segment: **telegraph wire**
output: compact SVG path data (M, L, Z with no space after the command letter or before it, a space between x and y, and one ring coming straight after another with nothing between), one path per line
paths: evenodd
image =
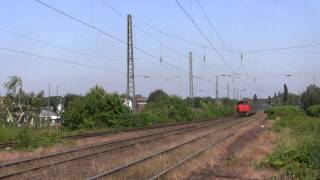
M228 67L232 72L236 74L232 67L231 66L226 60L220 53L210 40L208 38L199 26L195 21L185 9L180 3L178 0L176 0L176 2L177 4L184 13L197 29L206 41L208 42L212 49L214 49L216 53L223 61Z
M212 47L210 47L204 46L204 45L197 42L192 41L179 36L169 32L163 30L159 28L154 26L147 22L135 16L133 16L133 18L142 24L143 24L154 30L167 36L169 36L178 40L183 41L190 44L203 48L204 47L208 49L212 49ZM241 51L234 50L230 50L218 48L215 48L218 50L228 52L237 53L241 53Z
M243 53L247 54L260 53L267 52L280 51L293 49L306 48L315 47L319 47L320 45L320 43L316 43L312 44L307 44L299 45L284 47L275 48L263 49L255 50L247 51L243 51Z
M201 11L205 17L208 22L210 26L213 30L218 38L220 42L226 49L230 51L230 49L224 41L222 37L218 31L217 30L217 29L213 24L211 20L203 7L199 0L196 0L197 3ZM231 53L235 59L239 59L232 53Z
M51 61L63 63L75 65L81 66L93 69L101 70L106 71L116 72L118 73L121 71L116 71L114 70L101 67L89 65L90 64L86 64L75 62L70 61L56 58L54 58L46 56L33 53L19 50L8 48L4 48L0 47L0 51L1 50L14 53L26 55L35 57L45 59L49 61Z
M180 55L183 55L183 53L182 53L177 50L173 48L168 45L164 44L163 43L162 41L151 34L144 30L140 27L135 24L134 27L141 32L148 36L148 37L161 44L168 49ZM118 10L104 0L100 0L102 4L110 9L116 14L121 17L125 20L126 20L126 16L124 15Z
M213 30L217 36L221 44L229 51L230 51L230 48L227 46L219 32L218 32L216 28L213 24L211 20L204 9L199 0L196 0L197 3L201 11L205 17L208 22L210 26Z
M39 0L33 0L36 2L52 10L69 18L75 21L92 29L114 40L118 42L123 44L127 44L125 41L118 38L104 31L103 30L93 26L84 21L62 11L54 7ZM154 59L159 60L159 57L156 56L142 49L135 46L134 48L144 54L153 58ZM185 73L189 73L187 71L175 65L165 61L162 61L171 67L177 70L181 71Z
M54 58L46 56L33 53L19 50L8 48L4 48L0 47L0 50L9 52L19 54L30 56L43 59L52 62L63 63L65 64L81 66L87 68L104 71L106 71L118 73L123 73L123 72L105 68L102 67L94 66L86 64L75 62L70 61L56 58ZM149 79L157 80L162 81L166 83L172 84L168 82L167 83L166 79L159 79L152 77L148 76ZM139 78L139 75L137 75L137 78Z
M202 13L205 17L208 22L208 23L212 29L214 31L220 42L227 50L231 50L230 49L224 41L222 37L219 32L218 32L216 27L214 26L212 22L202 5L199 0L196 0L197 3ZM246 73L248 73L244 65L243 65L242 61L240 62L244 69ZM239 59L232 53L231 54L235 59ZM241 55L242 57L242 54Z
M47 41L42 40L34 38L35 37L28 36L24 34L13 31L0 27L0 30L8 33L13 34L20 37L34 41L45 45L49 46L66 51L76 54L80 54L91 57L98 59L101 59L109 61L118 61L121 59L109 58L103 56L100 56L92 54L85 52L84 52L69 48L60 46L56 44L51 43Z

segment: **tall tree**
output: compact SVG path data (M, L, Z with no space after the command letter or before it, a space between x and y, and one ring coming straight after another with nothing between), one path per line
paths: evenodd
M275 92L274 94L273 100L274 102L272 103L277 104L277 96Z
M288 100L288 96L289 94L288 89L286 84L284 84L284 88L283 99L283 103L286 104Z
M258 99L256 94L254 94L253 101L254 108L256 109L257 105L257 103Z
M309 106L314 105L320 104L320 88L315 85L309 85L306 90L301 96L301 102L304 109L306 110Z
M23 87L22 79L20 77L16 76L10 76L9 79L9 81L4 84L4 85L7 90L7 95L12 97L14 100L18 100L18 103L17 101L19 108L21 105L21 95L23 94L22 85Z
M164 90L158 89L154 91L150 93L150 94L147 100L148 103L155 102L160 100L160 101L164 98L168 97L168 94L163 91Z

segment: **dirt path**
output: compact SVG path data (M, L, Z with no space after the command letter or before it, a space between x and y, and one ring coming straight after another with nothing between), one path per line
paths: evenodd
M248 126L240 129L236 132L236 136L217 148L213 148L197 159L192 161L180 168L176 171L169 174L168 178L173 179L190 179L194 180L211 179L267 179L278 175L273 170L269 169L258 170L255 166L254 163L264 158L271 151L274 146L273 143L276 137L274 133L270 129L272 125L266 120L259 121ZM189 173L186 173L185 169L189 169Z

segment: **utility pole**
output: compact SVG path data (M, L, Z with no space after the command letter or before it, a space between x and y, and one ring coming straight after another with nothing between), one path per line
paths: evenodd
M49 111L50 108L50 93L51 87L51 83L49 80L49 84L48 95L48 104L47 107Z
M220 105L219 98L218 85L218 76L216 76L216 102L218 105L218 113L220 110Z
M192 57L192 52L189 52L189 91L190 105L192 109L193 107L193 72Z
M56 87L56 102L57 100L56 104L58 107L59 102L58 91L59 86L57 84Z
M134 65L133 50L133 46L132 27L132 16L129 14L127 17L127 58L127 99L132 101L132 110L135 111L137 110L136 107L135 88L134 75Z
M216 100L220 99L219 98L218 85L218 76L216 76Z
M230 86L228 82L227 87L227 98L230 99Z

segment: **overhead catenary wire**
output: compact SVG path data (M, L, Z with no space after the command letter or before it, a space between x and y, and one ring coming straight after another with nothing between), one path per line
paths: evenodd
M202 5L199 0L196 0L197 3L201 11L205 17L208 22L209 25L213 30L218 38L220 42L224 47L225 48L228 50L230 49L225 42L215 26L214 26L212 22ZM248 74L248 72L242 61L240 61L241 65L243 68L246 74ZM247 86L251 86L252 88L252 86L248 84L246 80L243 80L243 81ZM235 59L239 59L232 53L231 54ZM241 55L242 57L242 54Z
M269 52L279 51L295 49L303 48L320 47L320 43L314 43L312 44L307 44L297 45L285 47L274 48L262 49L246 51L243 51L243 53L248 54L260 53Z
M193 24L197 29L206 41L208 42L212 49L214 49L216 53L220 58L227 66L232 72L236 74L232 67L231 66L226 60L224 57L213 44L210 40L205 34L199 26L186 10L181 4L178 0L176 0L177 5L178 5L183 12Z
M208 49L212 49L211 47L205 46L203 44L189 40L180 36L174 34L163 30L143 20L135 16L133 16L133 18L142 24L143 24L148 27L156 31L165 35L176 39L193 45L196 46L203 48L204 47ZM241 53L241 51L235 50L230 50L218 48L216 48L217 50L222 51L236 53Z
M168 45L164 44L161 40L151 34L136 24L133 26L138 30L143 33L150 38L155 41L159 43L163 46L179 55L183 56L185 54L181 52ZM104 0L100 0L103 5L111 10L116 14L121 17L125 20L126 20L126 16L124 15L118 10ZM134 19L134 16L133 17Z
M15 49L9 48L4 48L0 47L0 50L8 52L30 56L43 59L47 61L61 63L72 65L81 66L86 68L98 70L111 72L120 73L122 74L123 72L111 69L98 66L95 66L87 64L71 61L63 59L55 58L38 54ZM147 78L152 78L150 79L162 81L168 83L167 80L168 79L157 79L156 77L152 77L148 75ZM138 77L144 78L144 76L142 75L136 75L136 78L140 78Z
M84 21L69 14L50 5L39 0L33 0L36 2L50 9L75 21L96 31L109 38L122 44L127 44L127 42L102 30L102 29L96 27ZM159 57L156 56L136 46L135 45L134 49L154 59L159 60ZM185 73L189 73L187 71L181 68L180 67L166 61L164 61L162 62L166 64L170 67Z
M182 56L180 57L186 57L188 56L184 56L184 54L167 45L163 44L162 41L152 35L144 30L140 27L136 25L135 24L135 28L142 32L152 39L160 43L160 44L173 51L180 55ZM126 19L126 16L124 15L118 10L104 0L100 0L102 4L111 10L116 14L124 19ZM159 29L148 24L148 26L150 26L154 29L155 29L162 35L163 33L167 33ZM228 48L226 49L230 52L232 51ZM202 63L202 61L194 59L197 61ZM147 24L143 21L142 20L143 24ZM205 46L198 44L202 47L204 47ZM140 19L137 21L141 21ZM162 55L160 58L163 57ZM135 16L132 17L135 18ZM224 45L227 47L225 44Z
M35 53L23 51L9 48L4 48L0 47L0 51L1 50L9 52L21 54L35 57L45 59L49 61L53 61L56 62L69 64L81 66L93 69L101 70L106 71L116 72L120 72L121 71L117 71L110 69L102 67L96 66L91 65L77 62L70 61L56 58L46 56L37 54Z
M202 13L205 17L208 22L209 25L213 31L214 31L220 42L224 47L225 48L228 50L230 50L230 49L225 42L215 26L213 24L210 18L203 7L199 0L196 0L197 3ZM242 62L242 61L240 62L246 73L248 73L245 67ZM235 59L239 59L232 53L231 54ZM242 54L241 55L242 57Z
M211 47L216 53L220 59L224 62L231 71L233 74L237 74L233 69L232 67L224 57L218 50L206 35L200 27L196 22L190 15L182 5L179 1L180 0L176 0L177 5L178 5L183 12L196 28L207 42L208 42ZM242 81L248 86L252 86L245 81Z
M106 57L89 53L85 52L84 52L70 48L61 46L50 42L38 39L27 35L10 30L6 29L7 28L0 27L0 30L17 36L37 42L41 44L45 45L59 49L70 52L71 53L82 55L83 55L94 58L109 61L119 61L122 59L110 58Z

